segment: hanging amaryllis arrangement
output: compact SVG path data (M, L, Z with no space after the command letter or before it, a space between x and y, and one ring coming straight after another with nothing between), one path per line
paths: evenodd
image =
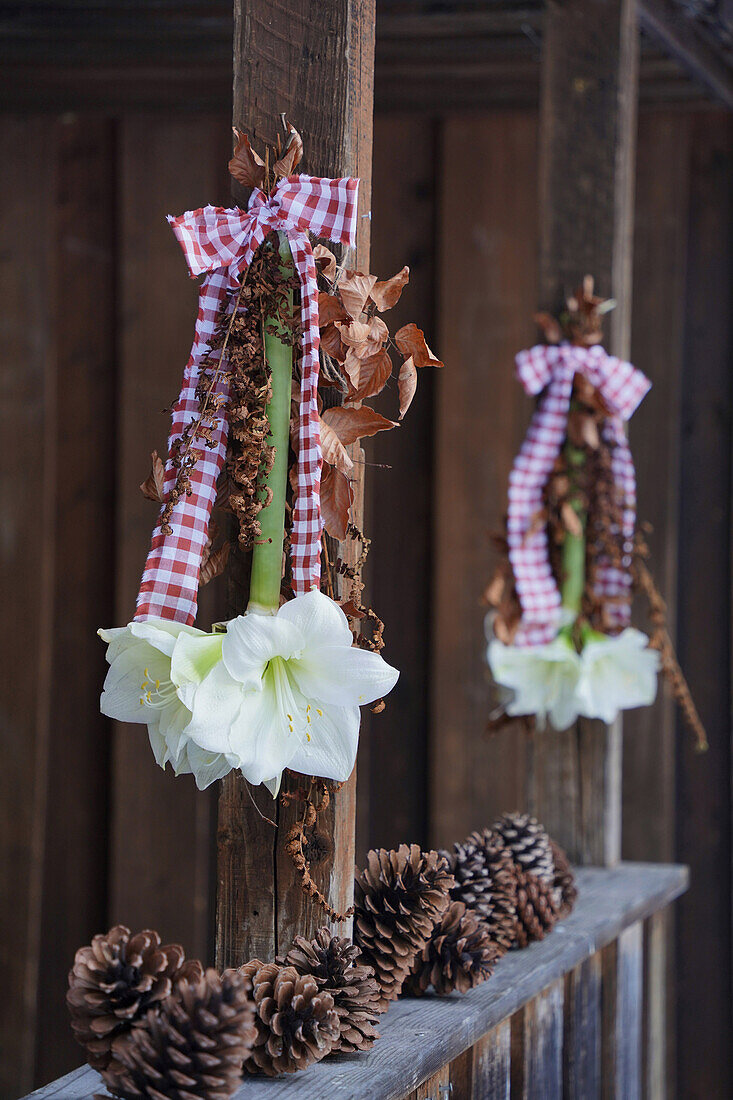
M592 279L588 276L559 319L541 313L536 318L548 342L519 353L516 360L519 378L527 393L542 396L510 475L506 538L499 540L503 558L485 593L492 610L487 617L488 663L503 697L501 710L509 715L529 715L564 730L580 716L610 722L623 710L653 703L660 669L668 678L701 747L706 743L703 729L674 654L664 618L664 607L645 564L646 545L636 532L636 482L625 425L651 386L647 378L629 363L607 354L600 345L602 316L615 304L594 296ZM631 598L637 587L649 597L652 637L631 626Z
M361 706L380 700L395 684L399 673L381 658L382 621L362 604L360 570L369 543L353 523L350 444L397 424L362 404L382 389L392 373L389 332L380 314L396 303L410 275L407 268L390 280L342 269L328 248L311 245L311 234L349 247L355 244L358 179L333 180L293 174L302 154L302 140L291 126L286 141L261 159L240 134L229 170L242 184L253 188L248 210L208 207L169 219L193 277L203 275L194 343L174 410L167 465L153 455L153 470L142 491L162 506L144 572L133 622L123 628L101 631L110 665L101 702L102 712L116 719L147 724L155 759L163 768L169 761L177 774L192 773L202 789L234 768L277 793L284 768L341 782L349 777L356 757ZM224 569L230 544L215 547L214 506L234 514L240 547L252 552L247 612L207 633L194 627L198 587ZM409 324L394 337L402 358L398 381L401 418L413 397L418 367L441 364L431 354L419 329ZM330 537L361 540L361 554L356 567L330 558L323 523ZM335 601L339 574L349 581L341 606ZM343 404L327 409L326 390L340 395ZM326 561L325 593L321 592L321 554ZM371 619L370 636L361 629Z

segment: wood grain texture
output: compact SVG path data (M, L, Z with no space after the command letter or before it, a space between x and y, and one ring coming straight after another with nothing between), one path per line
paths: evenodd
M450 1100L451 1094L450 1066L446 1065L419 1086L406 1100Z
M620 936L625 930L668 904L688 886L686 868L643 864L622 864L613 869L580 868L578 872L579 897L575 910L550 936L522 951L512 952L500 959L490 980L463 996L407 998L394 1004L380 1022L380 1040L371 1051L354 1056L330 1057L302 1074L271 1080L247 1080L236 1095L238 1100L321 1100L331 1096L346 1100L403 1100L443 1067L459 1058L467 1049L494 1032L501 1059L506 1057L508 1019L549 987L560 988L553 998L561 1000L563 976ZM86 1068L34 1094L35 1100L57 1097L66 1100L90 1100L101 1085L97 1074ZM496 1097L507 1096L499 1082Z
M511 1020L505 1020L490 1032L479 1039L473 1046L473 1073L474 1095L478 1097L486 1097L486 1100L509 1100L511 1084Z
M300 170L323 176L351 175L360 177L358 239L355 255L347 258L362 270L368 270L369 252L369 216L371 185L374 30L374 0L331 0L316 7L303 0L237 0L234 7L234 124L256 142L273 141L281 130L280 116L283 111L304 137L305 156ZM219 801L216 953L218 965L238 965L256 954L270 960L280 949L287 950L295 934L312 935L324 921L322 908L303 893L298 875L284 849L288 832L302 814L302 803L276 808L270 801L265 813L277 821L277 833L261 818L239 776L227 777ZM317 825L328 839L332 854L311 870L314 878L335 909L343 913L352 902L355 850L356 777L354 773ZM363 476L356 477L355 523L363 524ZM355 546L351 543L338 548L343 560L353 559ZM285 777L284 790L303 784L301 778ZM234 609L237 614L245 610L243 592L241 605ZM342 933L351 929L348 922L339 926ZM245 197L234 187L238 202Z
M400 670L400 680L388 698L385 712L371 719L368 735L360 738L357 843L360 864L368 847L395 847L404 840L427 843L427 772L431 636L431 570L432 562L434 397L438 382L438 371L422 370L415 398L401 426L367 441L369 486L366 503L366 527L373 540L367 575L367 598L386 622L384 657ZM411 279L398 305L385 316L392 333L413 319L425 332L429 345L440 355L435 322L434 291L436 248L434 228L436 196L435 127L428 118L396 117L375 120L371 271L386 278L407 263ZM396 385L390 384L378 406L385 416L396 417Z
M615 941L602 952L602 1096L611 1100L618 1097L639 1100L642 1094L642 1008L643 986L643 927L640 921L626 927Z
M108 121L64 117L55 123L54 228L49 244L54 250L53 292L55 297L52 365L55 372L55 423L49 434L55 445L56 476L53 488L52 549L54 560L52 653L47 805L45 822L35 1081L47 1081L77 1064L79 1048L70 1031L63 997L69 964L77 947L105 926L106 908L108 771L111 723L99 714L98 696L105 673L104 648L95 631L113 620L114 583L109 564L114 558L114 509L115 453L114 410L115 385L115 240L114 125Z
M531 409L514 377L514 355L534 338L532 315L536 301L536 118L529 112L494 113L479 117L459 117L444 123L441 145L441 189L439 279L439 345L446 367L436 381L434 568L430 757L430 841L446 846L508 809L524 808L524 737L518 724L492 736L486 732L490 701L480 597L495 565L489 536L502 528L507 483L513 457L523 438ZM470 170L470 163L490 165L490 170L477 174Z
M643 958L644 962L644 991L642 1049L643 1094L646 1100L665 1100L674 1096L675 1088L669 1069L671 1041L669 1022L671 1018L668 1005L670 989L669 974L670 926L673 913L670 908L654 914L644 922Z
M3 766L0 770L0 920L4 933L0 940L0 965L7 994L0 1033L0 1095L32 1087L37 986L41 945L41 913L52 685L56 458L56 382L53 359L54 278L53 246L54 234L55 142L53 122L42 119L31 133L18 119L2 118L0 126L6 157L0 185L0 231L4 245L0 260L2 399L0 415L4 443L0 484L0 581L5 622L12 631L12 644L4 647L2 722ZM45 160L49 170L40 174L37 166Z
M677 609L678 653L709 734L710 748L705 757L695 757L688 732L680 727L677 741L676 851L691 860L695 886L691 897L678 914L676 958L679 981L676 998L678 1026L677 1075L679 1096L696 1100L705 1096L729 1095L733 1087L733 1069L729 1055L733 1034L733 995L730 962L731 856L730 634L731 536L731 315L724 303L731 303L733 280L730 243L733 226L730 197L733 190L733 127L730 114L696 117L691 141L689 223L683 372L680 473L680 545ZM694 1060L686 1055L689 1050L706 1052Z
M628 0L549 0L543 46L540 106L540 223L539 300L542 308L556 311L586 273L594 274L598 292L617 301L609 323L609 348L615 354L628 358L630 340L634 163L635 152L639 41L635 4ZM621 740L618 728L604 729L600 724L580 719L575 730L558 737L535 737L529 779L536 792L530 801L543 823L574 860L612 863L620 857L621 800ZM575 808L571 816L561 808L566 802Z
M563 1095L563 1011L564 983L558 980L526 1004L512 1019L512 1049L511 1094L523 1100L559 1100Z
M565 977L564 1004L563 1075L563 1096L568 1100L589 1100L600 1095L601 1062L601 954L593 954Z
M184 260L164 216L226 198L224 175L230 135L225 118L171 121L147 116L122 123L119 175L121 217L120 338L119 346L121 381L117 404L118 487L116 623L126 623L133 615L135 598L156 517L154 505L145 500L137 487L148 471L152 447L164 454L170 417L164 411L176 397L193 334L197 305L197 287L187 276ZM117 726L114 740L109 919L134 927L157 927L165 941L182 941L188 954L210 960L210 855L212 794L197 792L192 776L177 778L154 767L145 726Z

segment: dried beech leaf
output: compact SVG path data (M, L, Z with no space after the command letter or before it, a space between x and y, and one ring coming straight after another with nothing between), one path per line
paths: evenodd
M417 371L412 356L404 360L399 372L398 378L399 406L399 416L401 420L407 411L412 401L416 391L417 385Z
M321 511L327 533L337 540L344 541L346 537L349 518L354 496L354 490L348 478L339 470L324 461L320 492Z
M368 343L370 335L370 325L365 322L351 320L344 322L335 322L336 326L340 333L343 343L348 346L355 348L362 348Z
M242 134L234 127L234 132L237 142L234 152L228 166L230 174L242 185L250 188L261 187L265 176L265 164L251 146L247 134Z
M600 446L600 438L595 417L592 413L579 409L574 409L569 413L567 430L568 438L573 445L579 447L586 446L593 450L597 450Z
M380 312L390 309L399 301L402 291L409 281L409 267L405 266L401 271L388 280L376 282L371 291L370 296Z
M424 333L413 322L402 327L395 335L394 339L397 346L405 358L412 356L416 368L421 368L426 366L443 367L444 364L433 355L425 340Z
M538 327L542 330L545 340L550 344L559 344L562 339L562 330L558 320L549 313L545 312L539 312L534 315L534 320Z
M341 335L335 323L331 323L322 330L320 336L320 344L324 351L339 363L343 363L347 354L347 349L341 338Z
M157 452L153 451L151 455L151 472L147 478L140 486L140 490L146 498L159 503L165 503L164 488L164 482L165 470L164 465Z
M332 322L338 321L341 322L348 320L348 316L339 300L336 296L322 292L320 292L318 297L319 313L319 326L322 328Z
M320 440L322 453L324 461L334 467L343 474L348 474L353 468L353 463L340 439L333 427L321 416L320 421Z
M381 392L392 373L392 361L386 350L381 350L375 354L364 359L359 358L350 353L347 357L344 365L353 388L353 392L349 394L349 401L362 401Z
M276 177L286 178L293 174L303 155L303 142L299 133L290 123L286 123L288 135L287 141L282 156L274 163L273 170ZM286 122L283 115L283 122Z
M223 572L227 563L230 551L230 543L225 541L220 548L207 556L202 562L199 579L199 587L203 586Z
M350 599L345 602L340 604L340 606L345 615L350 618L360 620L364 618L366 614L365 610L363 610L356 605L353 600Z
M375 276L347 270L339 282L338 287L342 302L350 317L356 320L360 317L368 297L377 280Z
M321 419L328 427L333 429L338 439L345 445L351 444L364 437L372 436L380 431L388 430L397 426L395 422L389 420L373 410L364 406L357 408L339 406L325 410Z
M567 531L572 535L579 538L583 533L583 529L581 521L577 513L568 500L561 505L561 519Z
M313 254L314 260L326 278L332 280L335 276L337 269L337 263L334 254L324 245L319 243L313 249Z

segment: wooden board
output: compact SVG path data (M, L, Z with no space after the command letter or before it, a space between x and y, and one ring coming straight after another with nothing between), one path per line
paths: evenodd
M568 1100L589 1100L600 1094L601 1068L601 956L595 953L566 976L564 996L563 1095Z
M375 15L374 0L329 0L316 9L305 0L288 0L275 6L264 0L236 0L234 11L234 123L257 143L274 140L281 128L280 117L283 111L304 138L305 156L300 170L331 177L350 174L360 178L358 244L352 262L365 271L369 256L369 222L371 173L374 33ZM325 921L322 908L301 891L299 877L284 849L288 831L303 812L299 802L276 810L277 831L274 836L251 802L241 777L231 776L224 781L219 807L219 842L216 955L219 966L237 965L257 954L266 959L289 947L295 933L310 935ZM334 798L319 827L328 838L332 854L314 869L314 878L338 912L345 912L352 901L355 846L356 774ZM363 520L363 477L356 478L355 523ZM339 549L347 562L355 551L352 543ZM299 784L295 778L286 778L285 787ZM350 924L346 921L339 930L349 932ZM235 199L245 198L235 186Z
M395 847L404 840L427 843L427 769L430 690L434 400L439 372L422 370L415 399L399 429L377 435L366 447L369 480L366 504L366 528L373 542L367 569L367 598L386 623L384 657L400 670L400 681L388 698L385 712L371 718L368 731L361 739L359 754L357 846L359 864L368 847ZM434 307L436 182L435 129L431 119L396 116L375 120L371 270L385 278L408 264L411 278L399 304L385 316L392 333L413 319L422 328L431 347L440 355ZM397 386L390 385L379 406L385 416L396 418Z
M473 1075L474 1095L491 1100L509 1100L511 1085L511 1020L506 1020L476 1042L473 1048Z
M531 409L514 377L513 356L533 338L532 314L536 301L536 118L530 112L511 112L447 120L442 131L438 340L446 370L438 377L436 394L433 631L431 679L430 804L430 842L449 845L506 810L524 807L524 736L516 724L493 736L486 732L490 700L480 597L495 565L489 536L502 527L508 477L515 451L521 443ZM489 169L478 174L470 170L468 159Z
M197 285L188 278L183 256L164 217L213 202L227 201L226 163L231 135L226 118L170 119L163 117L127 118L121 125L118 177L121 239L119 362L121 375L117 403L118 494L115 623L129 622L156 517L155 506L143 498L138 487L148 472L152 448L165 455L170 419L166 411L177 396L193 336L197 305ZM210 960L210 853L213 794L197 792L192 776L178 778L155 767L144 726L118 726L114 736L109 921L159 929L164 941L181 941L188 954Z
M553 986L558 990L547 999L550 1022L557 1019L564 975L671 900L687 887L686 868L643 864L622 864L613 869L580 868L578 874L579 899L575 911L544 940L521 951L510 952L499 961L490 980L463 996L407 998L394 1004L380 1022L380 1039L371 1051L353 1056L339 1056L327 1059L302 1074L271 1080L247 1080L236 1095L239 1100L321 1100L332 1096L347 1100L402 1100L474 1044L500 1026L526 1004ZM99 1088L99 1076L87 1068L34 1094L36 1100L89 1100ZM496 1035L500 1051L505 1051L505 1030ZM560 1069L556 1053L551 1060L556 1075Z
M609 945L602 953L602 1097L611 1100L618 1097L639 1100L642 1094L642 1058L643 928L640 921L626 927L615 942Z
M564 983L558 980L530 1001L512 1019L512 1057L511 1094L524 1100L559 1100L563 1095L563 1007Z

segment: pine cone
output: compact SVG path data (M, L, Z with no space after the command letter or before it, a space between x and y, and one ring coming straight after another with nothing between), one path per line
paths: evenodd
M299 935L286 956L277 960L280 965L293 967L303 976L312 975L321 990L326 989L333 997L335 1010L340 1019L340 1036L332 1049L348 1053L358 1050L368 1050L379 1036L375 1028L379 1012L380 992L372 967L360 963L361 955L358 947L347 940L332 935L327 927L317 931L314 941L309 941Z
M565 852L554 840L550 839L550 842L554 865L554 888L555 894L554 899L558 909L558 919L563 919L569 915L573 908L577 899L577 890L573 873Z
M255 1037L250 982L242 975L232 971L220 978L211 968L197 981L179 983L174 993L157 1008L152 1009L129 1031L115 1039L112 1045L112 1061L101 1074L111 1094L126 1100L138 1100L143 1097L156 1100L226 1100L241 1084L242 1066Z
M417 845L401 845L397 851L371 850L367 856L367 866L355 881L355 913L354 938L366 962L374 968L381 994L379 1008L384 1011L390 1002L397 998L418 954L430 939L435 925L447 908L450 900L449 890L455 885L446 860L435 851L423 853Z
M514 861L522 871L531 873L551 886L554 876L554 866L549 838L543 827L530 814L506 813L494 826L494 830L499 833L505 844L510 849Z
M255 1006L256 1038L243 1068L251 1074L263 1073L268 1076L296 1072L320 1060L332 1051L340 1039L340 1018L334 1007L334 999L330 992L320 989L316 980L310 975L301 976L293 966L282 967L275 963L263 964L257 959L240 968L240 973L251 976Z
M96 935L91 944L78 950L68 979L69 985L66 998L75 1037L87 1050L87 1060L93 1068L102 1069L109 1064L112 1039L145 1014L151 1005L159 1003L170 995L176 982L183 979L196 980L203 974L200 964L194 961L185 962L184 950L180 945L160 946L160 938L156 932L147 929L132 937L128 928L118 924L105 935Z
M464 902L469 910L474 910L486 925L501 954L513 945L516 935L516 899L517 883L511 854L498 834L488 829L473 833L461 844L455 844L453 854L445 853L456 882L450 894L453 900Z
M552 929L559 919L559 908L555 888L531 872L525 872L517 868L517 934L515 947L524 948L531 942L543 939Z
M500 952L486 927L475 912L468 910L463 902L453 901L437 926L431 939L419 955L412 972L402 991L414 995L422 995L431 984L438 995L446 995L456 991L464 993L489 977Z

